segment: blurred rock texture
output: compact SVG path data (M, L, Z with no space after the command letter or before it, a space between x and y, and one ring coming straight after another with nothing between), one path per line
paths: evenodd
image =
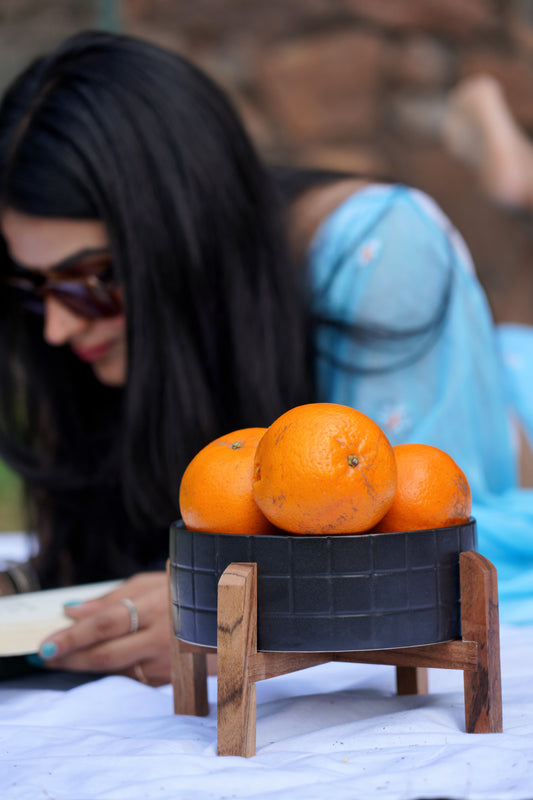
M260 151L271 161L322 166L400 180L425 190L435 197L466 238L497 319L533 323L533 221L504 211L486 197L468 169L445 151L434 132L447 93L462 77L485 71L500 80L511 107L523 126L533 135L533 0L47 0L0 0L0 81L2 86L33 56L49 48L68 33L87 27L104 27L142 36L183 53L210 73L231 95Z

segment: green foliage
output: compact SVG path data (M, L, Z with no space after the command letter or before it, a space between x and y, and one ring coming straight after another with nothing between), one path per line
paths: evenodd
M23 520L21 508L21 499L22 495L20 482L16 475L7 468L6 465L0 462L0 531L13 531L23 529Z

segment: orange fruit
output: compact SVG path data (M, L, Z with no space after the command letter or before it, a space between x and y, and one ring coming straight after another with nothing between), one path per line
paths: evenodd
M267 430L256 450L253 493L259 508L273 524L286 531L298 534L335 534L364 532L372 528L392 504L396 485L396 465L391 445L380 427L364 414L348 406L330 403L313 403L295 407L279 417Z
M191 530L236 534L266 534L274 532L274 528L262 513L254 500L252 490L252 480L256 447L267 428L248 428L229 433L214 440L197 453L185 470L179 487L179 503L181 516L186 527Z
M467 522L470 516L472 502L469 484L463 472L454 460L445 452L438 448L423 444L401 444L393 448L397 466L398 478L396 494L391 507L374 529L375 532L394 532L429 529L449 526Z

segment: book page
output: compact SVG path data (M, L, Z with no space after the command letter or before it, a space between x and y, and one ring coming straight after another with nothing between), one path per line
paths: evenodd
M64 615L63 606L65 602L76 600L83 601L99 597L116 588L123 581L115 580L42 591L0 597L0 656L12 656L36 653L43 640L49 635L72 624L72 620Z

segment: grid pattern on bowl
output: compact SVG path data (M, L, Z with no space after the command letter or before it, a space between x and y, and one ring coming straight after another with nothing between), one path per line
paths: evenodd
M175 632L181 639L216 647L217 583L224 569L232 562L258 562L258 647L263 650L326 651L377 649L408 646L448 640L460 636L459 553L476 547L475 521L471 520L468 524L435 530L403 533L330 536L239 536L188 532L178 522L172 526L170 537L171 584Z

